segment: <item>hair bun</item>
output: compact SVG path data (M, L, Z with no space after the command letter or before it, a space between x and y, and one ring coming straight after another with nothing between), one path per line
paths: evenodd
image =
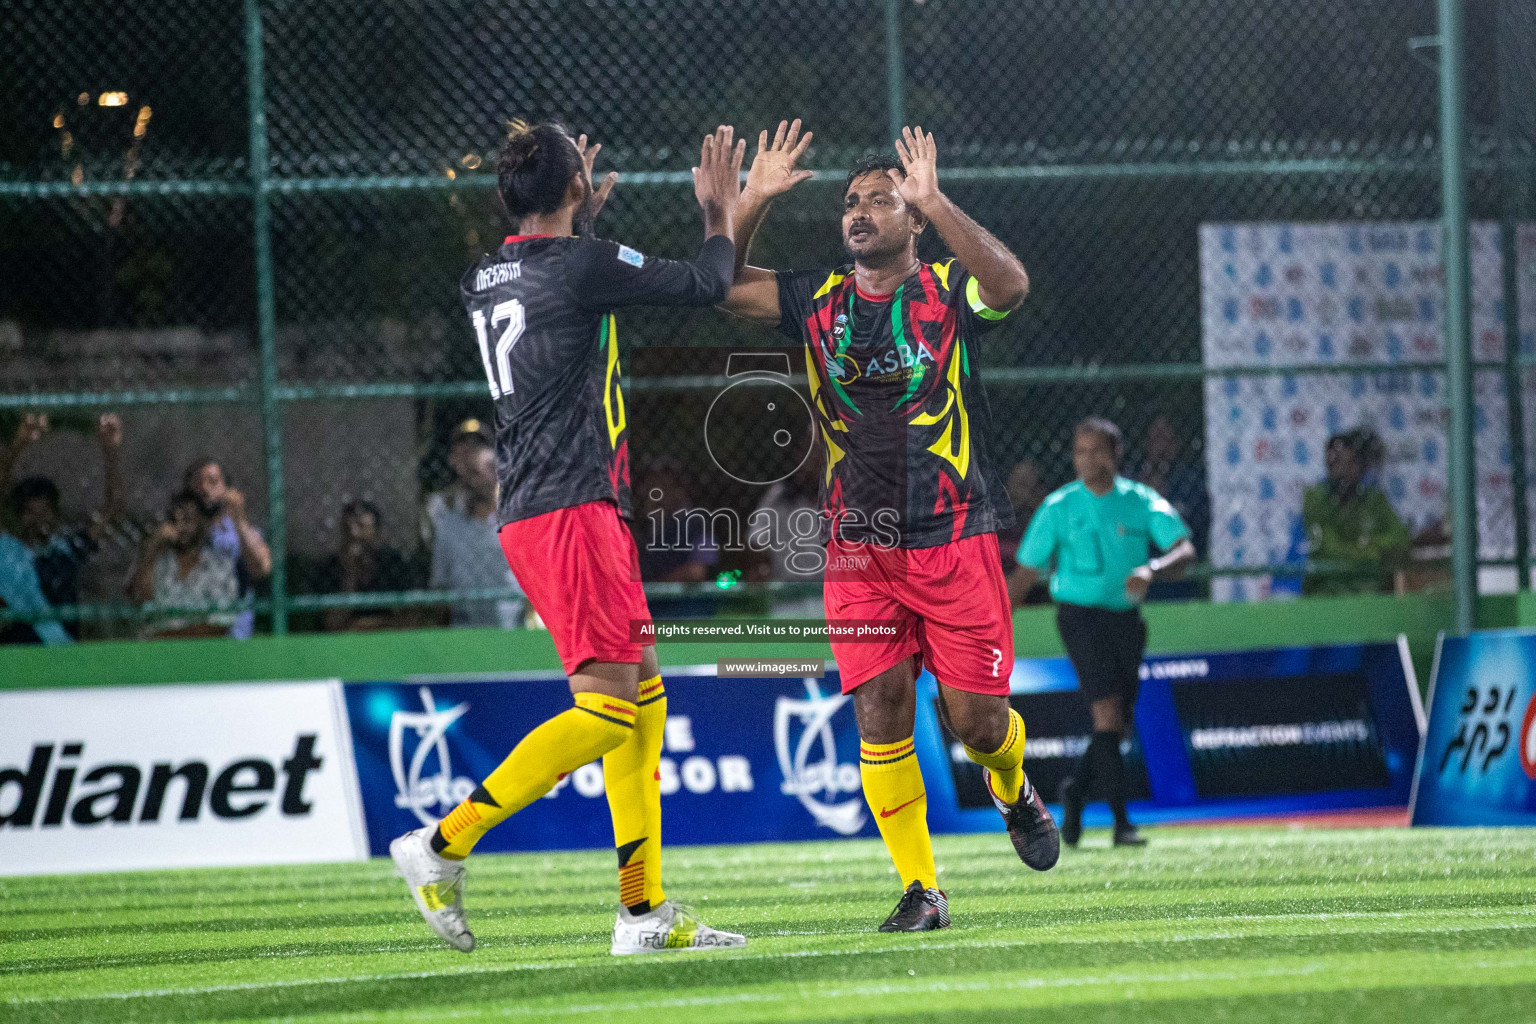
M507 122L508 134L503 151L504 156L519 164L533 156L538 148L538 142L534 127L520 117Z

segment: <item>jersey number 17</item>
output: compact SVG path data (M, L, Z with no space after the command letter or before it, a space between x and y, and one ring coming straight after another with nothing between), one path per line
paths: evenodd
M492 398L496 399L514 392L510 363L512 349L523 334L526 326L523 303L515 299L498 303L492 309L488 326L493 332L499 323L506 323L492 350L488 336L486 316L483 310L474 310L471 316Z

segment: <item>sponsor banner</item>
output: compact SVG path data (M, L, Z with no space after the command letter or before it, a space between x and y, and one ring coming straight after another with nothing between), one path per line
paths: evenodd
M858 739L850 698L842 695L835 671L822 678L717 679L713 667L665 671L668 709L660 771L665 843L736 843L878 834L863 799L858 763ZM346 696L372 853L383 854L390 840L410 829L438 821L500 763L523 734L571 706L567 681L561 677L502 681L348 684ZM476 849L501 851L610 847L613 839L600 761L576 769L545 796L487 834Z
M1536 825L1536 631L1503 630L1440 638L1431 683L1429 727L1416 778L1411 821L1416 825Z
M1404 640L1396 644L1350 645L1156 657L1145 660L1132 733L1124 740L1131 812L1142 821L1167 821L1407 804L1422 730L1422 713ZM1011 678L1011 702L1026 722L1025 768L1050 803L1091 739L1091 719L1068 658L1017 659ZM926 672L919 680L920 719L917 746L928 784L930 823L936 832L994 830L1000 821L984 789L981 773L936 715L937 684ZM1089 824L1108 822L1108 809L1101 803L1089 807Z
M1211 368L1291 367L1293 374L1208 377L1205 383L1207 486L1214 500L1209 551L1214 565L1224 568L1255 567L1253 576L1227 576L1212 583L1216 600L1260 599L1300 589L1295 577L1275 579L1262 571L1267 566L1300 564L1308 553L1302 514L1303 491L1323 479L1326 438L1358 426L1371 427L1385 443L1385 460L1375 480L1410 531L1417 533L1446 520L1446 388L1444 371L1408 370L1402 364L1442 361L1443 273L1438 222L1206 224L1199 229L1204 363ZM1514 557L1511 451L1504 381L1499 370L1481 370L1474 377L1478 524L1481 558L1495 560ZM1503 278L1498 224L1480 221L1472 226L1472 324L1476 359L1504 359ZM1536 324L1536 293L1529 270L1536 255L1536 225L1518 226L1520 322ZM1536 401L1536 376L1526 376L1525 403ZM1521 354L1536 352L1536 342L1525 332L1518 343ZM1527 418L1525 445L1536 445L1536 418ZM1317 373L1342 364L1363 372ZM1536 510L1535 480L1525 499Z
M1126 741L1133 807L1143 820L1171 820L1407 804L1422 726L1404 646L1377 644L1154 658L1145 663L1135 731ZM877 835L874 819L863 799L853 707L832 669L822 678L716 678L713 666L665 671L669 710L660 773L666 843L733 843ZM508 680L348 684L345 690L371 850L377 856L401 832L435 822L470 794L528 731L571 705L564 677ZM1011 674L1012 701L1026 720L1026 768L1050 801L1088 742L1091 721L1067 659L1018 659ZM576 769L547 795L490 832L477 848L501 851L611 847L612 833L600 761ZM999 830L1002 823L984 790L980 772L939 722L936 684L926 672L918 681L917 751L928 789L930 826L937 832Z
M343 861L366 857L360 802L339 682L309 682L0 692L0 875Z

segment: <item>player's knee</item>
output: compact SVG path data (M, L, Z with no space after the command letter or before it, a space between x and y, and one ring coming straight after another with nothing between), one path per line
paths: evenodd
M989 752L999 749L1007 739L1008 719L1006 702L999 700L995 702L964 701L950 703L948 710L951 727L962 742L973 750Z

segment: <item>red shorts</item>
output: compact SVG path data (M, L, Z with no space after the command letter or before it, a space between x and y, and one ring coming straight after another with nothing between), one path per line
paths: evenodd
M833 541L828 545L828 570L823 592L828 620L886 620L898 625L895 639L875 642L831 641L845 693L915 654L942 685L975 693L1007 695L1014 656L1012 616L995 533L985 533L931 548L895 549Z
M651 621L638 570L637 551L632 537L612 503L598 500L506 524L499 532L501 547L517 581L550 632L567 676L589 661L639 663L643 646L631 639L631 620Z

